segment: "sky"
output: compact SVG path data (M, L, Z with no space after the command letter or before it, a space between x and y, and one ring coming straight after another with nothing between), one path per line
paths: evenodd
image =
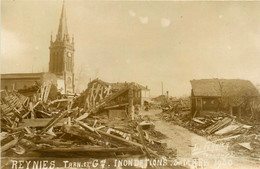
M202 2L150 1L108 1L66 0L66 10L69 34L74 36L75 42L75 76L93 79L97 77L107 82L136 82L144 85L151 89L151 95L162 95L161 85L163 81L164 92L169 91L170 96L178 96L189 95L191 89L190 80L195 79L220 78L243 79L249 80L256 84L260 84L260 2ZM50 35L56 36L62 4L61 0L17 0L13 1L2 1L1 8L1 73L32 72L48 71Z

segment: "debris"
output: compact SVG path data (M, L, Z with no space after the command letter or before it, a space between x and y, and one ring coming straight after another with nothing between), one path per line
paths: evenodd
M201 124L205 124L206 123L196 118L191 119L196 122Z
M252 148L249 142L245 143L238 143L239 145L249 150L252 150Z
M19 93L15 92L6 93L1 100L1 134L2 152L8 150L18 155L25 155L30 152L47 153L51 155L58 153L64 155L68 152L86 156L95 153L103 152L111 156L132 154L155 157L172 155L172 151L168 150L165 145L160 142L160 136L162 139L162 134L154 130L154 124L148 120L144 121L138 116L135 116L135 120L130 120L134 113L129 113L128 106L135 102L134 97L136 90L139 90L139 86L134 83L127 83L116 89L107 83L101 83L95 81L90 83L88 89L79 96L74 98L52 98L53 94L51 89L52 83L45 83L36 90L30 91L30 96L26 97ZM109 120L107 112L112 112L116 110L124 111L125 115L125 119L121 119L116 116ZM155 141L154 136L158 136Z
M230 136L225 138L214 140L214 142L225 141L238 138L240 135L236 135L234 136Z
M1 145L1 152L7 151L9 149L15 146L18 142L18 138L13 138L12 140L7 143L3 145Z
M19 124L18 128L29 127L43 127L47 125L50 121L50 118L38 118L36 119L23 119ZM62 126L64 122L68 121L68 118L62 118L59 122L55 123L54 127L55 126Z
M56 124L64 117L68 114L68 111L65 111L61 113L56 117L52 118L42 131L41 133L42 133L46 132Z
M228 134L241 126L233 124L231 125L230 125L222 129L215 132L214 134L219 135L221 135Z
M224 120L219 121L216 123L212 125L207 128L206 129L205 131L210 134L215 132L215 131L219 130L227 125L232 122L232 119L231 119L227 117L223 119Z

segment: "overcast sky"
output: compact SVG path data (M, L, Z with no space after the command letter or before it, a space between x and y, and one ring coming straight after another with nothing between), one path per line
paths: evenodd
M134 81L149 87L153 95L161 94L161 82L163 82L165 91L169 89L170 95L179 96L190 93L191 87L189 81L193 79L214 78L238 78L251 80L255 84L260 83L260 2L146 2L114 1L110 2L104 1L66 1L67 18L69 33L75 37L75 64L76 72L81 70L88 79L98 77L103 80L112 82L121 81ZM14 1L2 1L1 18L1 73L32 72L48 71L50 36L51 32L56 36L62 4L60 0L37 1L27 0L16 0Z

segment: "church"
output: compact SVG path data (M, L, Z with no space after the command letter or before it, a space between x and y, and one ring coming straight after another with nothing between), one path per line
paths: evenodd
M74 38L70 36L68 32L67 21L66 15L65 2L63 2L60 19L59 22L58 31L54 40L51 34L49 50L49 72L31 73L19 73L5 74L1 74L1 90L9 90L7 91L24 89L28 88L36 83L41 84L47 81L50 81L57 86L61 93L66 94L70 93L74 93L75 86L74 79L74 51L75 53L74 45Z

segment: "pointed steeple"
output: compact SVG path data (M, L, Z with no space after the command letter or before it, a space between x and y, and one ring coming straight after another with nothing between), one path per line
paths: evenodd
M64 39L68 39L67 40L69 39L67 24L66 12L65 5L65 0L63 0L63 3L61 15L59 25L57 36L57 40L61 40L60 41Z

